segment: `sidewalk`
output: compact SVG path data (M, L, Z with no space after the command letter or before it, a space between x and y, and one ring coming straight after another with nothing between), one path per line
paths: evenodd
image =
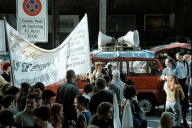
M154 113L150 114L152 115L147 116L147 119L148 123L147 128L155 128L159 127L160 123L160 118L163 111L163 105L159 106L159 107L160 108L156 107ZM192 104L190 104L190 108L188 114L187 112L187 116L186 119L189 126L189 128L192 128Z
M190 128L192 128L192 103L190 103L189 113L188 111L186 119Z

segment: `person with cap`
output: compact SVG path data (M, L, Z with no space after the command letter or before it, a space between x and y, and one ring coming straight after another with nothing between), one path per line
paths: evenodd
M47 89L43 91L42 94L42 101L41 105L46 105L49 109L51 105L52 104L53 100L56 95L52 90Z
M92 75L91 78L95 80L102 77L103 75L107 75L107 71L106 73L105 69L102 68L103 64L102 62L97 62L96 65L96 69L94 70Z

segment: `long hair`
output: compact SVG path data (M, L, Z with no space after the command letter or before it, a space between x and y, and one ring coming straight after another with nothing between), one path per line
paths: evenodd
M160 128L172 128L173 126L173 122L175 118L175 115L173 113L169 112L163 112L160 119Z
M101 120L104 115L109 111L112 106L113 109L113 105L111 103L107 102L103 102L98 106L96 114L93 115L90 120L89 125L96 125L98 122L98 120Z
M103 102L98 106L97 110L98 118L100 119L108 112L111 107L113 108L113 105L111 103L107 102Z
M61 105L63 104L55 103L50 107L50 121L53 126L55 126L59 121L59 119L57 115L58 115L63 106Z
M177 79L175 75L171 74L170 76L169 74L167 81L167 85L168 89L170 89L172 91L176 90L175 89L175 85L178 85L178 83Z

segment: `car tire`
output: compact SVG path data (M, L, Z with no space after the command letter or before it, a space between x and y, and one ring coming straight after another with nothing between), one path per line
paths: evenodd
M139 98L139 104L145 112L145 113L150 114L155 108L154 99L151 97L147 96L143 96Z

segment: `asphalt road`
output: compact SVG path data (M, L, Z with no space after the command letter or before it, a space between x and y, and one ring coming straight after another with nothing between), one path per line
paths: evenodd
M147 119L148 123L147 128L158 128L160 124L160 117L163 111L163 105L160 106L155 108L155 110L151 115L147 115ZM187 119L186 117L189 127L192 128L192 104L190 107L190 110L187 114Z

